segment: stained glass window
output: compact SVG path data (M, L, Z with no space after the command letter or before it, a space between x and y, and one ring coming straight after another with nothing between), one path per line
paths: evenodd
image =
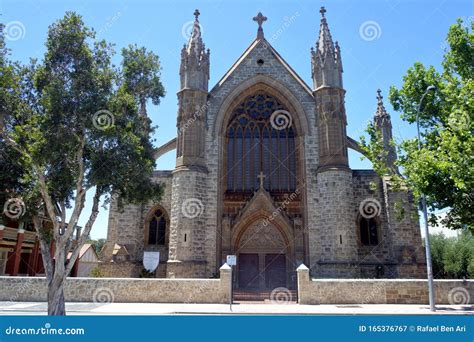
M264 188L268 191L294 191L297 185L296 178L297 153L295 139L296 135L292 123L282 126L275 125L273 114L277 110L287 110L276 98L262 91L248 97L238 106L233 111L226 133L227 154L227 190L235 192L256 190L260 183L258 176L261 172L265 175Z

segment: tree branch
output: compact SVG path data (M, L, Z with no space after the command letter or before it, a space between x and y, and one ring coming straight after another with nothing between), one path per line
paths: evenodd
M40 184L40 192L43 198L47 211L48 215L53 223L53 227L54 237L57 243L60 242L59 228L59 224L56 215L56 211L54 206L53 201L49 193L49 189L46 181L44 173L36 166L35 166L33 162L33 166L38 175L38 179Z
M64 233L64 239L69 240L74 232L76 226L81 213L84 207L85 197L87 190L83 188L83 183L85 174L85 170L84 165L83 156L85 144L85 137L84 133L81 137L81 143L76 155L76 161L78 165L78 177L76 183L76 195L74 207L73 211L70 218L66 229Z
M0 134L8 145L14 149L22 155L27 157L30 159L32 159L30 155L27 152L20 148L20 147L11 137L6 134L4 129L4 125L3 124L1 128L0 126Z
M52 280L54 274L53 269L53 262L52 257L50 251L50 246L47 241L42 231L43 225L42 219L35 214L32 218L35 229L38 236L41 252L42 257L46 275L48 282Z
M92 227L96 219L99 212L99 208L101 193L97 186L93 199L93 203L91 213L87 222L81 235L77 241L76 245L73 250L66 269L65 275L68 275L71 271L74 264L79 254L81 248L86 241L89 236Z
M60 203L61 217L61 227L63 228L65 227L66 215L66 209L65 202L63 199Z

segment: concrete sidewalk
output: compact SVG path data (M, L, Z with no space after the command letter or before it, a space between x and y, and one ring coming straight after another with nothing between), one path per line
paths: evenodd
M228 304L175 304L165 303L161 304L153 303L66 303L66 310L69 315L259 315L263 314L278 315L391 315L420 315L431 314L428 305L310 305L286 304L265 304L249 303L233 304L231 312ZM46 303L32 302L0 302L0 315L45 315L47 308ZM435 314L474 315L474 305L439 305Z

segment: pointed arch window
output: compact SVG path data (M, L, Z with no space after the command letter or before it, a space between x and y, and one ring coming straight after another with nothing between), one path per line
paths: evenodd
M294 128L291 124L281 127L271 122L273 113L278 110L288 111L275 97L263 91L260 91L250 96L246 97L244 101L234 109L226 132L227 170L227 190L233 192L252 191L258 189L260 183L257 176L262 172L265 176L264 183L264 188L268 191L290 192L295 190L297 185L296 178L297 153L295 140L296 136Z
M165 245L166 241L167 222L164 213L161 209L157 209L154 213L149 222L148 229L148 234L147 241L149 245Z
M362 244L362 245L369 246L373 246L378 244L378 229L376 220L373 218L367 218L361 217L359 221L360 236L360 240Z

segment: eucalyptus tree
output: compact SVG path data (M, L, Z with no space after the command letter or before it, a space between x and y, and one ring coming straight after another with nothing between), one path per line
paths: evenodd
M86 26L80 16L72 12L67 12L64 17L49 27L44 58L40 62L32 61L27 67L12 63L4 56L1 67L9 70L10 74L2 73L0 79L6 90L1 92L0 143L3 163L11 167L0 169L0 179L9 181L2 184L3 197L15 199L26 207L25 216L31 218L39 238L48 286L48 315L65 315L64 290L65 279L70 273L82 246L87 240L102 205L110 203L112 195L116 195L119 204L158 200L162 193L162 186L153 182L151 177L154 168L153 147L151 137L153 130L150 120L139 113L134 90L123 86L122 72L112 65L113 47L105 42L95 40L95 32ZM86 222L78 239L74 240L80 216L86 214ZM92 201L91 212L84 211L86 196Z

